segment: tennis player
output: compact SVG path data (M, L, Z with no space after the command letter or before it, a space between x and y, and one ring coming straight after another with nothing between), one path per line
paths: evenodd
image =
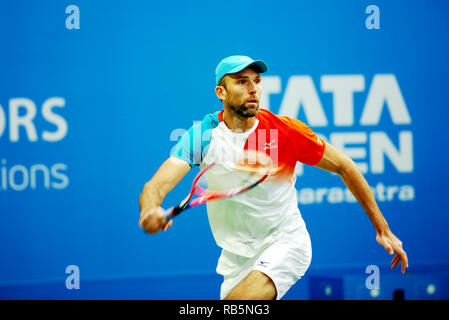
M356 165L350 158L317 136L307 125L296 119L278 116L264 109L259 109L259 100L261 92L261 73L267 72L267 66L263 61L244 56L231 56L222 60L216 67L216 94L223 104L223 109L207 116L200 122L192 126L180 139L171 155L145 185L139 199L141 212L139 223L146 232L155 234L173 225L173 219L167 223L161 204L164 198L192 167L204 165L224 156L234 156L246 150L255 149L269 155L278 168L274 176L247 192L231 198L207 202L207 208L210 225L216 242L222 249L216 271L224 277L220 295L221 299L281 299L293 284L304 275L310 264L312 255L310 238L299 210L295 185L295 164L299 162L338 174L360 204L370 219L377 235L376 240L391 255L396 254L391 262L393 269L402 261L402 274L408 266L408 259L401 242L392 232L378 207L368 184Z

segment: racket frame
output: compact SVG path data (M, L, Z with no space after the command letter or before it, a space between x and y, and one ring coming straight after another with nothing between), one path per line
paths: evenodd
M200 171L195 178L192 183L190 191L187 197L183 200L176 206L166 210L166 219L167 223L172 219L177 216L182 212L190 208L192 208L207 202L209 201L231 197L249 190L265 180L271 173L271 158L270 160L270 165L265 172L261 177L251 184L241 188L235 188L227 191L219 192L209 192L198 185L198 182L202 175L210 168L216 164L215 162L211 162L202 169ZM195 193L200 196L190 201ZM269 157L268 155L264 154L264 156Z

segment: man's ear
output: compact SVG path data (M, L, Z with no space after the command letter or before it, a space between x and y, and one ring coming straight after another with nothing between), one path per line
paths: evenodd
M215 92L217 96L220 100L226 100L227 93L225 87L221 86L216 86L215 91Z

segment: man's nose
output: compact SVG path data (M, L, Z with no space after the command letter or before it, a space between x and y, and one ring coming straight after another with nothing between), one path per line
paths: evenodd
M249 86L248 90L250 94L256 93L257 91L257 86L255 82L253 81L249 81Z

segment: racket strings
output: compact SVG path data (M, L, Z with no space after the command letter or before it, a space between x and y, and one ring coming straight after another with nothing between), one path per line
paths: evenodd
M269 175L272 168L272 161L267 155L253 152L245 152L238 162L235 163L229 162L214 163L212 167L211 165L199 181L199 186L197 194L202 196L206 195L217 194L225 192L230 193L235 193L256 183L261 179Z

